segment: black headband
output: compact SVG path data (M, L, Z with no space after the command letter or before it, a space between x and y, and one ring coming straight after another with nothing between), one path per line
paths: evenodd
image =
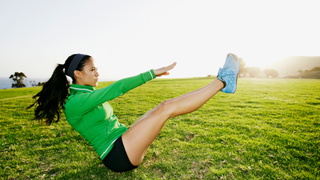
M74 72L79 64L81 60L82 60L85 55L83 54L76 54L72 60L70 64L66 73L66 75L70 76L72 79L74 76Z

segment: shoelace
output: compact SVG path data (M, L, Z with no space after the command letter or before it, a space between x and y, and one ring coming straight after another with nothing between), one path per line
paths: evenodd
M220 67L218 74L218 76L229 75L234 75L236 74L232 71L230 71L222 70Z

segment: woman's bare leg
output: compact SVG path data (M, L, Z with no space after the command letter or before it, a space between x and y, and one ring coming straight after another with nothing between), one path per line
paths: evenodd
M149 146L159 134L165 123L169 118L188 113L192 112L198 109L224 87L224 84L220 80L216 79L211 83L204 87L181 96L173 99L167 100L163 102L155 108L144 115L140 118L138 122L132 125L129 130L122 135L123 143L127 153L130 160L133 165L139 165L142 161L145 155L146 151Z

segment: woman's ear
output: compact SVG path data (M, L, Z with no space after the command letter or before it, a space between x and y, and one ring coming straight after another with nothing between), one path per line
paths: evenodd
M77 70L75 70L74 73L74 78L81 78L81 72Z

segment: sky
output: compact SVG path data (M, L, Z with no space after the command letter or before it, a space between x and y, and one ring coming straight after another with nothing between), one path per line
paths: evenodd
M57 0L53 1L31 0L0 0L0 44L1 56L0 77L8 77L15 72L24 72L28 78L50 78L57 63L63 64L67 57L75 53L89 54L96 60L101 80L116 80L168 65L174 62L178 63L167 78L202 77L210 74L215 76L219 68L223 66L227 53L233 53L244 60L248 66L263 66L288 56L319 56L320 29L319 22L320 13L317 1L303 0L269 0L265 1L249 0L226 0L222 1L210 0L105 0Z

